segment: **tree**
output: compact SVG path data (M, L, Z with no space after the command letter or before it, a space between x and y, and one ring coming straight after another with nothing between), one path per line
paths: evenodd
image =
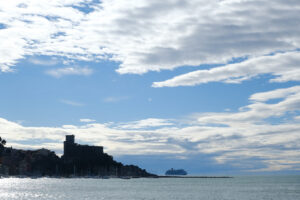
M0 155L1 157L4 149L5 143L6 145L6 140L5 140L0 137Z
M0 145L4 146L6 144L6 140L5 140L0 137Z

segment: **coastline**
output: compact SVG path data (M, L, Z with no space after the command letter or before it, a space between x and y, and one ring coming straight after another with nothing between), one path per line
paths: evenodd
M235 178L232 176L161 176L151 176L147 177L139 176L71 176L27 176L22 175L12 176L6 176L0 175L0 179L9 178L17 178L24 179L22 178L39 179L43 178L64 179L73 179L77 178L86 179L136 179L140 178L155 179L161 178L163 179L168 178L172 178L191 179L216 179Z
M233 178L235 177L229 176L159 176L156 178Z

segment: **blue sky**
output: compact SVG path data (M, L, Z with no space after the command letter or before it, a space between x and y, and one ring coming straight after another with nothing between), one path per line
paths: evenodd
M154 173L162 173L169 168L183 168L194 174L298 173L300 168L300 115L300 55L299 2L278 0L272 2L251 0L239 1L231 0L206 2L202 0L180 1L173 0L159 1L82 0L28 1L24 0L6 3L0 6L0 92L0 136L8 141L7 145L17 148L34 149L45 147L62 154L62 142L66 134L75 134L77 142L104 146L105 150L124 163L136 164Z

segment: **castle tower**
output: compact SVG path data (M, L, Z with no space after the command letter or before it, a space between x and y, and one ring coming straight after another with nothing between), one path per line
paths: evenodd
M65 142L69 144L74 144L75 140L75 136L73 135L66 135L66 141Z
M64 156L71 156L72 152L74 148L75 142L75 136L73 135L66 135L66 140L64 142Z

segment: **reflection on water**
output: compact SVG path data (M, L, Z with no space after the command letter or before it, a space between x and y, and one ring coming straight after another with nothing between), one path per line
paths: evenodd
M126 180L120 179L58 179L42 178L38 179L20 178L4 178L0 179L0 199L11 200L33 200L37 199L42 200L79 200L118 199L130 199L135 200L139 199L150 200L180 199L181 200L197 200L201 199L206 200L251 200L267 199L274 200L293 200L300 199L300 176L246 176L244 177L236 177L232 179L147 179L143 178Z

